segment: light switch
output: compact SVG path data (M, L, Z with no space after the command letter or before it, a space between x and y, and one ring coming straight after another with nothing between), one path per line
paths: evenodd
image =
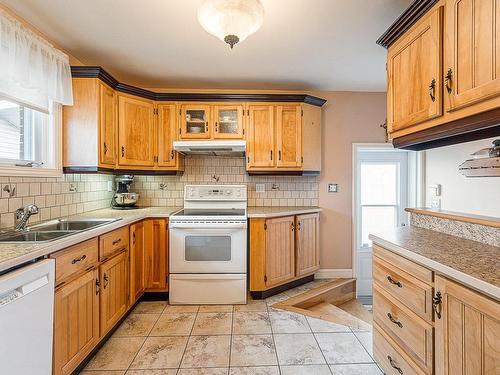
M336 183L329 183L328 186L328 192L331 193L337 193L338 191L338 184Z
M112 192L113 190L113 182L111 181L107 181L107 190L108 192Z
M256 184L256 192L259 193L264 193L265 191L265 184Z

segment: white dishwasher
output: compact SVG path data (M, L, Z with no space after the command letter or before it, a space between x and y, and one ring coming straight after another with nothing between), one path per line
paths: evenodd
M0 276L0 373L12 375L50 375L52 370L53 305L54 301L54 278L55 260L43 260L12 271Z

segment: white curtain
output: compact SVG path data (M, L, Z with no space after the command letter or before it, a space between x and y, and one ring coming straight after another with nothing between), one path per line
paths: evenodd
M65 105L73 105L71 73L68 56L57 49L4 11L0 9L0 96L41 111L48 112L51 101Z

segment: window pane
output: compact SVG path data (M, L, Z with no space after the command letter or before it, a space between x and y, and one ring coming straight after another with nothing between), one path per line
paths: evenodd
M185 241L185 261L231 261L231 236L186 236Z
M398 165L395 163L361 163L361 170L360 178L361 184L361 205L393 205L397 204L398 197L397 194L398 170Z
M372 242L368 239L368 235L372 233L382 232L393 228L397 226L396 217L397 207L362 207L361 217L362 223L362 246L371 246Z

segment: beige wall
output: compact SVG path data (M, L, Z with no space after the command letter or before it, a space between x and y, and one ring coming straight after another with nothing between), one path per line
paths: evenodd
M322 172L319 182L319 204L323 209L321 220L321 268L328 269L352 269L351 253L352 249L352 143L373 143L386 141L384 131L379 125L385 121L386 115L386 93L342 92L315 92L313 94L328 100L323 109L323 121ZM327 193L327 186L329 182L339 184L339 193Z

